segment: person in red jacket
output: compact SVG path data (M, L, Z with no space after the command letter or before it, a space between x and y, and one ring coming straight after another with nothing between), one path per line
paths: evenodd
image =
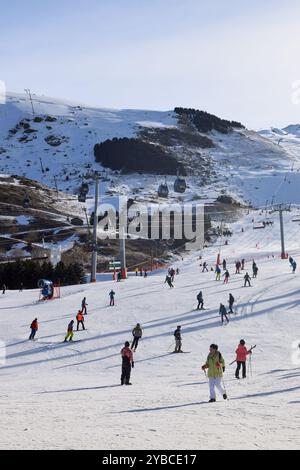
M32 322L30 327L31 329L31 333L29 337L29 340L34 340L35 335L38 330L38 321L36 317L33 322Z
M79 310L76 317L77 323L77 331L79 331L79 327L81 323L81 325L83 330L85 330L84 322L84 318L83 314L81 310Z
M247 355L252 354L252 351L247 349L245 345L245 341L242 339L239 344L236 350L236 354L237 356L236 358L237 366L235 375L238 380L239 378L239 373L242 366L242 372L243 378L246 378L246 365Z
M134 368L133 354L129 346L130 346L129 342L127 340L124 347L121 351L122 361L122 370L121 381L121 385L132 385L130 382L131 368Z

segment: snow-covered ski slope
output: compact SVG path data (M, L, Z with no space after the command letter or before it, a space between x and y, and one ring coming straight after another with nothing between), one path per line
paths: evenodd
M227 246L221 245L221 257L228 260L231 278L228 285L215 281L213 272L201 273L199 253L192 253L174 265L181 269L171 290L164 282L165 273L154 274L147 279L131 277L124 283L107 282L62 288L62 299L46 303L37 303L38 291L10 292L0 296L0 323L1 339L6 345L7 361L0 369L1 383L0 402L1 412L0 448L87 449L295 449L300 447L299 419L300 405L300 359L296 345L300 343L299 288L299 273L293 275L288 262L279 258L279 223L275 220L272 228L253 230L250 213L243 221L231 227L234 233ZM226 362L225 383L229 398L226 402L218 395L216 404L208 404L208 387L201 367L206 358L209 345L214 342L218 344ZM144 335L136 354L131 387L120 386L120 350L124 342L131 338L131 330L138 321L143 325ZM234 351L242 337L249 346L257 344L252 361L253 376L249 372L246 380L237 381L234 376L235 367L228 364L235 359ZM76 313L85 295L88 303L87 331L75 333L74 344L62 344L67 324ZM291 221L292 213L285 217L287 249L300 264L299 225ZM253 287L243 288L243 275L235 275L233 264L237 258L246 258L246 268L251 273L252 260L256 259L259 269L258 278L252 281ZM220 301L226 304L230 292L235 296L238 314L232 315L228 326L221 326L218 311ZM173 332L177 325L182 325L183 349L190 354L170 354L173 346ZM36 342L28 342L29 325L36 316L41 324ZM212 267L215 263L219 245L205 250L203 257ZM206 310L196 311L196 295L202 289ZM116 307L108 308L108 293L112 287L116 293Z
M25 94L8 93L5 104L0 106L0 173L22 175L54 188L56 183L60 190L75 192L82 182L82 176L91 174L92 170L97 170L107 177L107 182L102 189L118 194L129 195L136 194L142 199L156 198L158 185L162 182L162 177L153 175L116 175L112 171L103 169L95 160L93 150L95 144L116 137L136 137L141 129L179 127L176 114L172 111L128 110L104 109L98 106L93 107L75 103L34 95L33 102L36 117L43 118L42 122L34 122L30 101ZM190 174L187 179L188 188L185 194L180 196L180 200L193 200L200 197L211 200L223 192L233 195L236 199L247 200L257 206L264 206L266 192L277 202L287 202L291 199L288 185L282 185L285 176L290 174L291 167L295 159L300 162L300 158L293 156L299 153L299 139L289 140L292 150L279 143L268 132L258 133L242 128L226 135L215 132L206 134L214 142L215 148L203 149L189 146L188 142L177 142L173 149L179 159L184 158L191 167L198 170L198 175ZM208 179L203 179L198 167L200 156L212 167ZM174 177L169 177L170 199L178 199L178 195L173 190ZM293 177L295 185L299 184L298 162L293 169ZM59 140L60 146L51 146L46 140L52 136ZM17 125L29 118L30 130ZM284 133L295 132L294 127L290 126ZM300 203L300 198L298 193L293 202ZM52 122L46 121L47 117L56 119Z

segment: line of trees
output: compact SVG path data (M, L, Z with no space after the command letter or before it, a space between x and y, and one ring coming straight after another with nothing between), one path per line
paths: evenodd
M186 108L176 107L174 110L175 113L182 116L183 115L187 116L191 119L198 131L203 132L207 132L215 130L221 133L226 134L230 132L235 128L245 128L240 122L234 121L225 120L218 117L209 113L191 108Z
M42 264L29 260L22 261L17 259L17 261L4 264L0 264L0 288L4 283L7 288L12 290L19 289L22 282L25 289L30 289L37 288L38 279L45 279L50 280L55 283L60 283L60 285L70 285L79 284L84 282L84 271L82 265L76 262L67 266L62 262L58 263L54 268L50 262L45 262Z

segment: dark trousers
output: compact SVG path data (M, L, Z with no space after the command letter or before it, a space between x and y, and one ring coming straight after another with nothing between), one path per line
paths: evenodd
M246 378L246 362L242 362L238 361L237 364L236 372L235 374L238 379L239 377L239 373L242 366L242 372L243 378Z
M229 320L226 314L224 313L222 313L221 316L222 324L224 321L224 316L227 321L228 323L229 321Z
M114 300L114 298L111 298L110 301L110 306L114 306L115 305Z
M229 303L229 312L227 313L233 313L232 306L233 308L233 303Z
M29 337L29 340L33 340L36 334L36 331L38 330L32 329L31 328L31 333Z
M140 337L134 337L131 347L131 349L135 348L136 350L140 339Z
M246 279L245 282L244 286L245 288L248 282L248 286L251 286L250 281L250 279Z
M87 310L86 306L82 306L82 313L83 315L87 315Z
M82 329L85 330L84 322L81 320L82 321L77 321L77 330L78 332L79 328L80 323L82 325Z
M203 301L198 301L198 304L197 309L201 308L202 309L203 309L204 301L202 300Z
M121 385L128 384L130 381L131 370L131 366L129 365L123 365L122 367L121 384Z

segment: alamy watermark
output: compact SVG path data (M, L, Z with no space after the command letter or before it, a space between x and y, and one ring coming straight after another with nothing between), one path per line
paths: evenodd
M6 103L6 89L5 82L1 80L0 81L0 105Z
M120 197L118 203L118 208L111 204L101 204L98 208L98 227L97 225L98 238L103 239L130 238L134 239L163 240L181 240L187 250L193 250L202 249L204 244L205 223L204 208L203 204L190 203L186 204L162 204L140 203L129 204L129 200L125 197Z

